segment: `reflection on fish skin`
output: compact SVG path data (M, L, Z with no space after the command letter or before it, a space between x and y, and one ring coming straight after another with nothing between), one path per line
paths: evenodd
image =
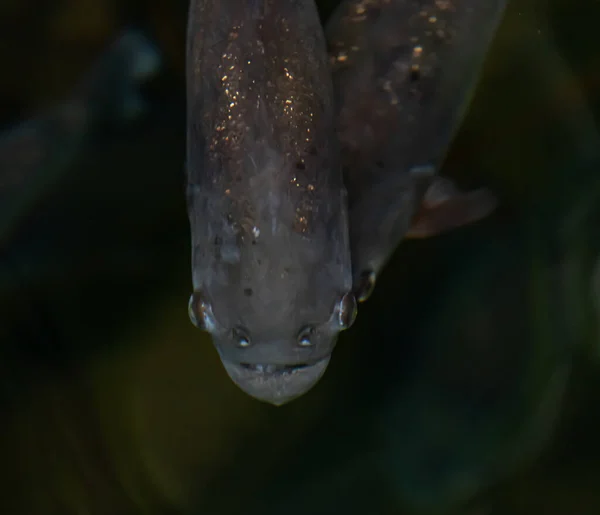
M506 1L453 0L449 1L415 0L369 1L347 0L338 7L326 27L337 107L337 128L344 158L345 183L348 190L351 250L355 288L361 289L360 278L370 273L374 279L404 236L425 237L475 221L488 215L496 206L496 198L488 190L479 190L474 196L457 191L445 203L429 208L420 202L429 187L436 187L436 174L462 118L478 79L485 55L503 15ZM412 219L420 206L419 225L412 234L408 233Z
M130 29L123 32L85 76L66 101L39 117L26 121L0 135L0 243L6 242L19 219L26 216L34 203L56 182L64 171L80 153L88 141L92 131L100 124L106 122L121 122L138 116L143 110L144 106L137 90L139 84L157 71L160 63L158 50L137 30Z
M305 393L319 380L333 350L339 332L353 324L357 306L352 294L346 199L334 130L332 86L323 30L313 0L275 2L271 0L255 2L192 0L188 18L187 53L187 199L191 230L193 293L188 307L193 324L209 332L230 377L244 391L257 399L279 405Z

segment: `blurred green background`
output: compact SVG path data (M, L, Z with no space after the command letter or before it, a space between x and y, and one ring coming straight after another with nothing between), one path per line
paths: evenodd
M191 283L183 169L185 146L184 49L187 2L150 0L0 0L0 127L6 129L61 101L123 27L139 27L159 48L164 58L162 72L143 89L149 109L141 119L103 134L42 195L18 233L0 247L0 514L265 514L314 513L373 514L434 513L501 514L600 514L600 395L598 305L600 285L591 278L600 254L600 148L597 124L600 113L600 45L596 36L600 7L596 0L512 0L491 51L471 109L451 149L443 172L466 187L486 185L498 193L502 207L488 220L432 240L403 243L382 276L372 298L361 307L356 325L342 336L324 379L307 395L279 409L259 403L239 391L228 378L208 338L192 327L186 312ZM324 20L337 2L319 2Z

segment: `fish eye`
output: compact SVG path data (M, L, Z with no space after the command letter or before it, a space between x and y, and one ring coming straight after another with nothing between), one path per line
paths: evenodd
M311 338L314 334L314 328L311 326L306 326L299 332L298 337L298 345L302 347L307 347L312 346L313 342Z
M364 270L360 275L357 287L356 287L355 291L358 302L363 302L367 300L372 293L374 289L376 281L376 275L374 271L370 270Z
M342 329L348 329L354 322L356 318L357 314L357 304L356 299L353 293L346 293L342 298L339 303L338 308L338 320L339 324Z
M189 317L193 325L202 330L209 332L214 329L215 323L209 303L205 301L200 292L193 292L189 299L188 312Z
M251 345L251 341L249 336L247 332L242 326L237 326L232 329L232 336L238 346L242 348L246 348Z

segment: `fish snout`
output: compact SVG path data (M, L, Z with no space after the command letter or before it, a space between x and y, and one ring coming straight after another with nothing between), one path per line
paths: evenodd
M319 361L310 364L288 365L252 364L237 363L222 358L222 362L231 379L239 388L252 397L264 402L279 406L301 396L311 389L322 377L332 356L328 355Z

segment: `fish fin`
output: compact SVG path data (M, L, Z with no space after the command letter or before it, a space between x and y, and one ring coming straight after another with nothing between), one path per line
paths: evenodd
M404 238L417 239L428 238L480 220L491 214L497 206L497 198L488 188L482 188L464 193L448 178L436 176L427 189L420 206Z

